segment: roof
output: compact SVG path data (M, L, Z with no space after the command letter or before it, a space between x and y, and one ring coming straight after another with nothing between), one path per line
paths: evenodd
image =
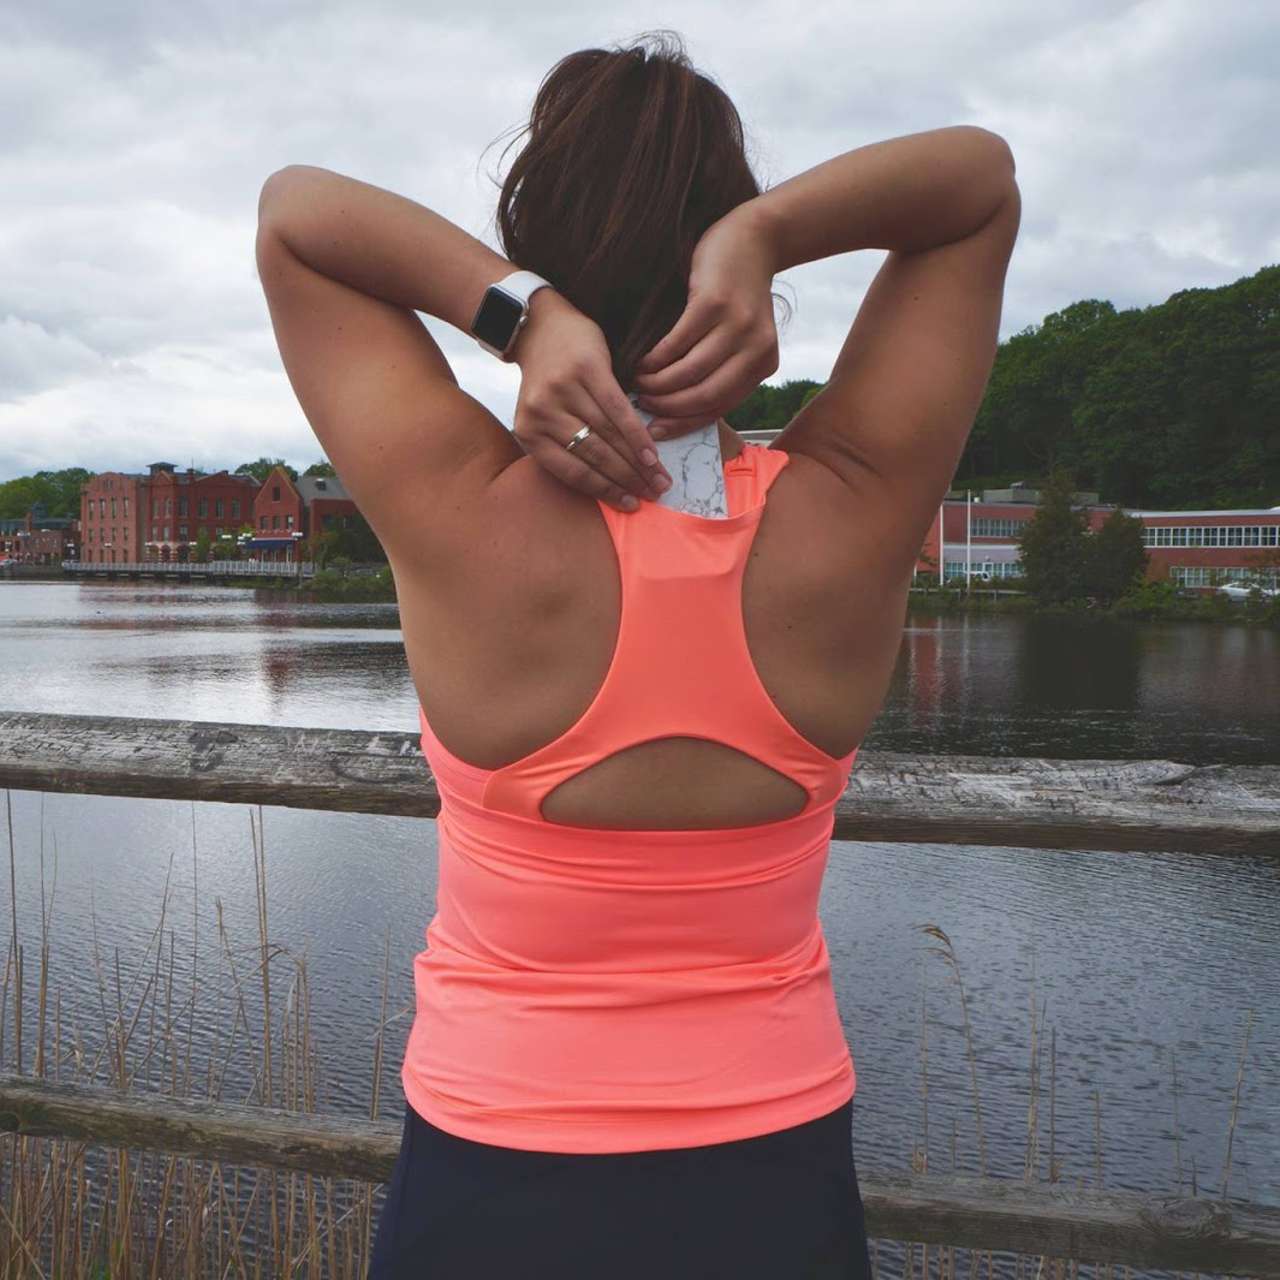
M306 504L317 498L352 501L338 477L300 476L294 485Z
M1269 508L1217 509L1182 511L1168 511L1122 508L1126 514L1153 518L1178 517L1246 516L1261 516L1280 517L1280 506Z

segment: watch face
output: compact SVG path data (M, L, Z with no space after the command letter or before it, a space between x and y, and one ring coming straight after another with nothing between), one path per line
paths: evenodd
M474 321L473 332L475 336L498 350L505 350L517 327L524 310L522 303L512 296L494 287L490 287L487 291Z

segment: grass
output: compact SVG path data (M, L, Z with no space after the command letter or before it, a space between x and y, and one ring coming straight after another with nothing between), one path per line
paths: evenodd
M911 588L908 609L924 614L979 613L1018 614L1067 614L1128 619L1241 623L1280 628L1280 596L1266 597L1258 590L1239 602L1217 591L1180 590L1169 582L1144 582L1108 605L1089 598L1052 605L1039 605L1030 595L1009 583L997 580L989 584L976 584L967 592L962 581L942 587L930 583Z
M243 947L232 944L220 899L214 902L216 975L206 986L200 975L200 910L194 894L185 985L169 914L171 855L158 922L128 978L117 949L105 963L99 951L96 910L90 914L100 1023L89 1037L63 1027L61 997L48 986L52 913L57 879L56 846L47 897L43 825L39 858L41 897L32 1029L28 1015L28 949L19 932L11 799L6 791L11 902L10 937L0 994L0 1069L55 1081L106 1084L140 1093L266 1103L304 1113L316 1111L321 1073L312 1028L306 955L271 938L261 806L248 812L256 894L256 937ZM0 1280L151 1280L205 1277L364 1279L378 1208L374 1186L354 1181L239 1167L185 1157L92 1148L82 1142L1 1134L0 1139ZM940 966L955 991L967 1062L979 1172L987 1173L982 1087L964 977L953 942L937 924L925 924L923 932L920 1030L921 1136L912 1142L911 1170L930 1172L930 1050L929 971ZM1058 1153L1056 1028L1049 1027L1047 1099L1042 1084L1046 1012L1037 1006L1034 966L1030 981L1025 1180L1041 1181L1041 1109L1048 1109L1047 1183L1064 1181ZM871 1241L875 1280L982 1280L1009 1273L1009 1255L934 1245L895 1245L904 1265L880 1260L887 1247ZM1025 1254L1012 1259L1016 1280L1128 1280L1130 1269ZM369 1117L379 1117L390 966L389 941L384 951L380 1016L370 1058ZM1221 1184L1225 1197L1252 1017L1250 1010L1236 1076ZM1102 1095L1094 1091L1094 1186L1104 1182ZM216 1032L202 1061L195 1053L197 1010L205 1017L212 1001ZM1177 1187L1184 1191L1176 1064L1171 1056ZM955 1119L949 1141L951 1169L959 1169ZM198 870L193 803L191 848L193 888ZM1199 1193L1194 1159L1188 1172L1190 1194Z

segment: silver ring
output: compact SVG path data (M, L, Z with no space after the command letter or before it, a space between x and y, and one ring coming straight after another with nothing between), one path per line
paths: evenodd
M592 429L588 425L584 425L564 447L568 451L572 452L576 446L580 444L591 433Z

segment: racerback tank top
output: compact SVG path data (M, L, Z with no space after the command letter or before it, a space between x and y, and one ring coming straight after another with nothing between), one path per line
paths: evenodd
M599 502L619 563L622 617L606 680L581 718L554 742L499 770L482 770L453 756L434 735L420 706L421 747L439 788L437 909L414 961L415 1014L400 1075L408 1102L423 1118L459 1137L516 1149L587 1153L666 1149L737 1140L804 1123L846 1103L857 1081L834 998L827 947L816 909L838 800L858 752L833 758L800 735L773 703L750 659L741 609L741 581L770 486L790 459L783 451L748 444L724 465L728 518L706 518L649 502L626 514ZM809 802L792 818L745 827L702 830L615 830L565 826L541 818L540 803L561 782L630 745L674 736L705 738L744 752L804 786Z

